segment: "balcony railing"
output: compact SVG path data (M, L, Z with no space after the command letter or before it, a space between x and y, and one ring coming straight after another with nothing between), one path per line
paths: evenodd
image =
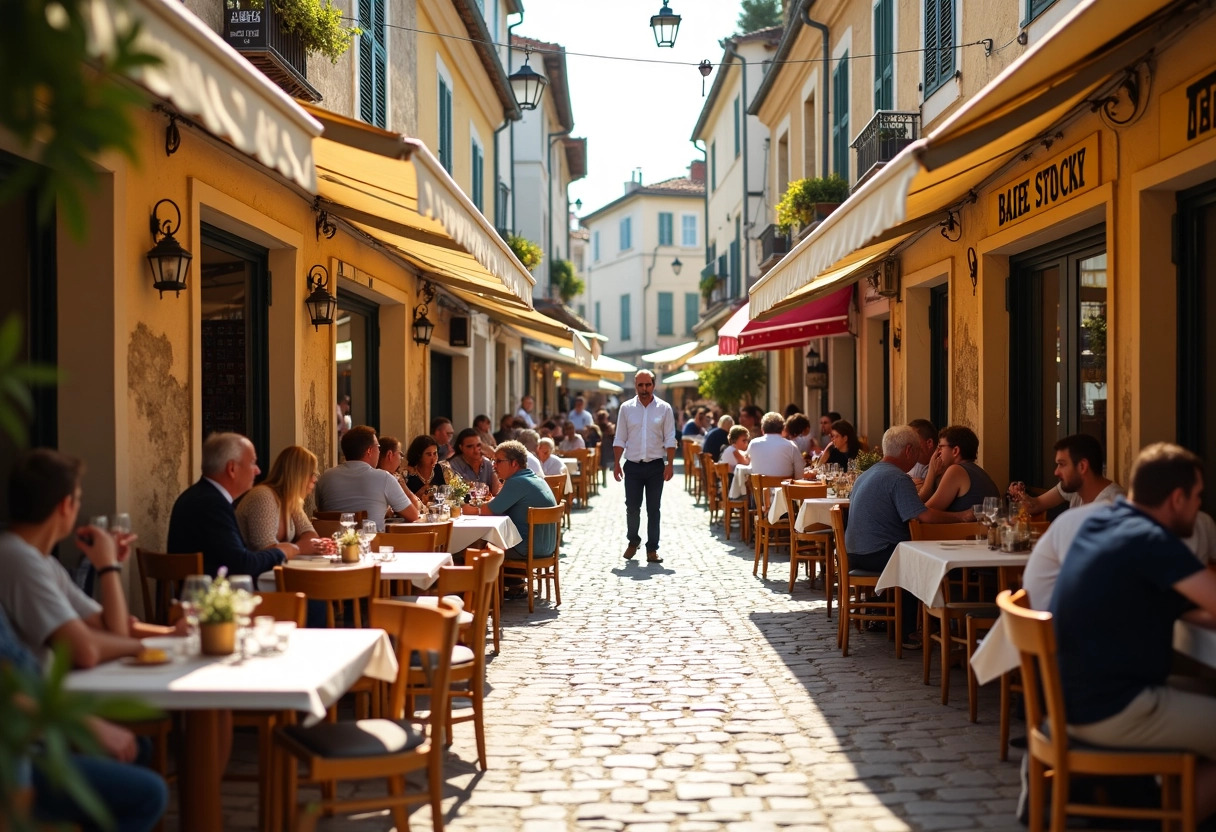
M780 232L774 223L765 228L759 236L761 253L760 260L760 267L762 271L773 264L790 251L790 239L789 234Z
M306 79L306 53L298 33L285 34L270 3L265 0L221 0L224 5L224 40L291 96L314 102L320 101L322 96Z
M912 112L879 110L857 137L852 146L857 151L859 179L854 189L867 179L877 168L890 161L901 151L919 137L920 127L920 113Z

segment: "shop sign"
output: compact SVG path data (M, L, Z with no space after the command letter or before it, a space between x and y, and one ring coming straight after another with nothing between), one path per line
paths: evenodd
M1160 112L1159 129L1161 153L1163 158L1216 135L1216 66L1163 93L1160 98Z
M1094 133L1083 141L994 190L989 197L990 216L996 221L995 229L1001 230L1044 212L1072 198L1095 188L1100 181L1099 154L1099 133Z

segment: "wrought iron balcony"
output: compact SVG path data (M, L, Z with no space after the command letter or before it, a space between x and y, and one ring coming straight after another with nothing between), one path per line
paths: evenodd
M876 112L870 121L860 133L851 146L857 151L859 178L854 190L878 169L919 137L920 127L920 113L914 112L880 110Z
M224 5L224 40L239 52L271 80L291 96L317 103L323 97L306 79L306 53L298 33L285 34L271 4L265 0L221 0Z
M780 232L775 224L765 228L759 236L761 253L759 266L762 274L790 251L790 234Z

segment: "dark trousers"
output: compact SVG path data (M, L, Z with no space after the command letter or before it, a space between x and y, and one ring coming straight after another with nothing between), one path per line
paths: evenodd
M897 544L891 545L875 552L856 555L849 553L849 564L852 569L881 573L889 561ZM905 636L918 630L920 625L919 609L920 605L918 599L912 594L904 591L902 610L902 629ZM903 591L897 588L891 588L890 592Z
M630 544L636 546L642 542L639 534L641 506L644 493L647 513L647 540L645 548L648 553L658 551L660 531L660 506L664 480L665 460L661 458L645 463L626 462L622 465L625 490L627 521L627 538Z

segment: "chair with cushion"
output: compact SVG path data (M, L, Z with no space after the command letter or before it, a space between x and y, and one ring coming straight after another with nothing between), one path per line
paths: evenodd
M407 806L429 802L434 832L443 832L444 816L442 804L444 780L443 775L452 656L457 639L457 612L445 606L433 608L401 602L377 600L370 605L371 626L385 630L394 639L399 672L390 689L387 718L280 728L276 734L276 746L287 766L280 780L284 787L289 829L298 829L297 780L295 775L297 761L304 764L307 780L324 782L385 778L388 795L374 796L359 790L346 799L327 797L321 801L322 810L366 813L390 808L397 830L410 829ZM434 689L427 721L421 724L404 712L412 656L425 663ZM427 772L427 790L407 791L407 775L420 771Z
M813 585L815 564L819 564L823 577L829 618L831 614L833 574L830 550L832 529L829 525L814 524L806 530L799 532L796 527L797 516L803 500L827 497L826 485L786 482L782 486L788 509L787 518L791 543L791 558L789 592L793 592L801 562L807 564L808 577Z
M1093 746L1070 740L1058 664L1056 638L1050 612L1030 610L1027 592L1003 590L996 599L1010 639L1020 653L1028 727L1029 782L1029 815L1031 832L1042 832L1047 785L1051 782L1051 830L1065 830L1069 815L1161 821L1164 828L1179 823L1184 831L1196 829L1196 756L1189 752L1169 750L1126 750ZM1077 803L1069 800L1072 775L1133 776L1154 776L1162 779L1161 808L1137 808Z
M726 540L730 540L730 531L735 513L739 514L740 539L746 541L750 536L750 514L746 497L740 498L730 498L729 493L730 478L728 463L724 462L715 463L713 469L719 485L723 515L723 526Z
M168 554L137 548L136 554L145 619L150 623L169 624L169 606L180 594L185 578L191 575L203 575L203 556L201 552L185 554Z
M772 501L772 490L780 487L785 478L778 476L769 476L758 474L751 474L749 484L755 507L755 512L752 518L753 527L755 531L755 553L753 567L753 576L762 567L761 574L763 579L767 579L767 571L770 549L774 545L788 545L788 524L784 519L775 523L769 520L768 514Z
M877 600L872 596L881 573L850 568L845 540L845 525L844 514L840 505L834 505L830 510L831 525L835 539L836 569L839 591L838 645L842 648L842 655L847 657L850 629L854 623L862 621L883 621L894 634L896 657L901 659L903 642L902 619L903 591L897 587L892 590L893 600Z
M551 491L557 504L563 507L563 523L566 528L570 528L570 496L564 493L567 477L566 473L557 475L545 476L544 480Z
M530 507L528 513L527 560L505 559L503 567L503 575L511 577L522 577L525 581L529 613L534 611L533 582L539 582L545 586L545 598L550 598L549 588L552 584L554 606L560 606L561 600L560 590L559 555L561 540L561 523L564 507L560 504L553 507ZM534 554L535 532L536 528L543 525L556 525L556 547L550 555L539 557Z

